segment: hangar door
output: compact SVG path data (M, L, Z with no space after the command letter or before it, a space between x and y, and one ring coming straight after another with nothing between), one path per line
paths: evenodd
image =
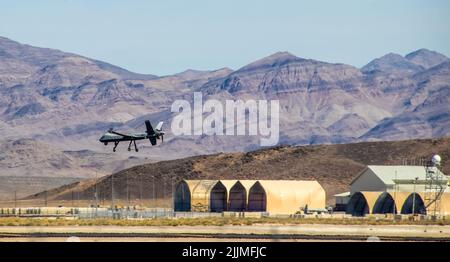
M248 202L248 206L247 210L250 211L255 211L264 212L266 211L267 201L266 193L264 189L259 182L257 182L251 187L249 191Z
M191 194L189 188L189 187L186 182L183 181L178 184L176 188L174 200L174 209L175 211L184 212L191 211Z
M390 193L384 192L378 198L373 208L373 214L387 214L385 213L393 214L397 213L397 209L393 198Z
M246 194L247 194L245 187L239 182L238 182L230 189L229 196L229 204L228 211L239 212L245 211L246 207L247 198Z
M225 186L220 182L219 182L211 189L210 196L210 211L213 212L221 212L226 211L227 203L227 191Z
M406 200L402 207L401 212L401 214L421 214L425 215L427 212L424 202L422 198L419 194L415 193L412 193Z
M365 216L365 215L370 213L369 207L366 199L362 193L358 192L357 192L352 195L352 196L349 201L346 212L347 214L351 214L353 216Z

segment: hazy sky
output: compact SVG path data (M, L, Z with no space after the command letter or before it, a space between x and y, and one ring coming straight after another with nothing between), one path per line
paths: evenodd
M388 0L291 1L197 0L134 1L52 0L30 1L0 0L0 35L27 44L58 49L105 61L136 72L163 75L184 71L189 68L203 70L227 67L234 69L278 51L288 51L300 57L351 64L360 67L376 57L392 52L404 54L423 47L438 51L450 57L450 1Z

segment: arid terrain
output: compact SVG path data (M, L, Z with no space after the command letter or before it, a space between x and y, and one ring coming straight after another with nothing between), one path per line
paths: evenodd
M283 147L249 153L240 153L261 149L258 136L174 136L169 126L175 114L169 109L176 99L192 100L194 91L203 93L204 99L231 100L263 99L280 101L280 145L307 145L432 138L444 137L450 135L450 60L444 55L428 49L420 49L405 55L390 54L377 58L360 68L340 63L332 63L299 57L288 52L278 52L233 70L225 68L202 71L189 69L180 73L164 76L134 73L104 62L59 50L37 47L16 42L0 36L0 179L0 199L13 199L14 192L21 197L87 178L95 179L136 165L208 154L219 154L207 157L197 157L137 167L130 170L142 170L149 179L152 173L169 179L173 173L180 177L250 177L317 178L326 185L336 183L336 188L331 193L344 189L351 177L369 158L362 161L337 154L329 159L320 159L320 154L328 154L340 146L296 148ZM126 145L120 144L116 154L97 140L109 127L122 132L145 130L144 123L146 119L156 122L165 121L164 129L167 133L164 143L153 147L146 141L139 141L140 152L127 152ZM284 166L292 165L292 172L288 174ZM132 172L128 170L117 174L120 183L121 174ZM297 159L306 156L304 160Z
M420 159L428 160L433 154L439 153L444 160L442 168L444 173L450 174L450 154L450 137L439 139L412 140L389 142L366 142L347 144L307 146L284 146L244 153L226 153L191 157L187 158L140 165L97 179L87 180L29 196L28 200L41 199L45 196L50 200L71 200L75 194L79 199L92 200L96 191L100 199L111 199L111 185L114 185L114 196L118 199L170 199L174 183L182 179L284 179L317 180L324 188L327 194L327 201L330 205L334 200L332 196L337 193L347 191L351 182L366 165L373 164L397 165L408 164L419 164Z
M120 226L74 226L34 227L30 226L0 227L0 241L66 241L69 236L77 236L77 240L82 242L87 241L166 241L170 239L174 241L222 241L226 239L230 241L301 241L324 240L331 241L335 240L360 241L370 241L369 237L385 241L448 241L450 237L450 226L430 225L335 225L314 224L281 225L258 224L258 225L188 226L152 226L142 227L136 226L132 227Z

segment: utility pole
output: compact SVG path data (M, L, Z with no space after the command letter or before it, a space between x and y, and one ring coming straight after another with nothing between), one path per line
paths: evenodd
M98 196L98 187L97 174L96 176L95 191L95 205L97 209L99 205Z
M14 208L17 208L17 190L15 190L14 193Z
M97 209L98 206L98 198L97 183L98 185L97 176L97 171L95 177L94 192L94 204Z
M155 184L155 177L153 174L152 181L152 194L153 202L152 200L153 204L153 208L155 207L156 199Z
M111 208L114 209L114 172L111 176Z
M44 197L45 207L47 207L47 203L48 191L45 191L44 193Z
M393 221L395 221L395 216L397 212L395 204L397 200L397 196L398 186L397 182L395 182L394 187L394 204L393 217ZM397 171L395 171L395 181L397 181Z
M80 191L77 191L77 198L76 202L78 207L81 206L80 203Z
M142 200L143 196L142 197L143 190L143 183L142 174L140 174L140 205L142 209L143 205Z
M160 178L162 179L162 188L163 192L162 193L162 198L160 199L164 200L165 198L166 193L165 190L165 184L166 180L165 182L165 177Z
M416 177L413 184L413 202L412 209L412 213L414 216L416 212L415 211L415 207L416 191L416 183L419 178L420 177Z
M129 208L130 204L129 189L129 179L127 174L126 179L126 188L127 204L127 208Z
M174 204L175 196L175 181L173 181L177 179L176 178L174 175L171 180L172 180L172 197L171 202L172 202L171 204L173 212L175 209L175 202Z

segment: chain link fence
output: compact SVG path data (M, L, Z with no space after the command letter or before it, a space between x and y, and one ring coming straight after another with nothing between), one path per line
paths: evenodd
M109 208L77 208L62 207L58 208L0 208L0 217L69 217L81 219L143 219L166 218L197 218L220 217L226 216L224 213L202 212L174 212L173 209L167 208L148 208L144 209L126 208L117 208L113 209ZM240 217L240 215L228 215L227 216Z

